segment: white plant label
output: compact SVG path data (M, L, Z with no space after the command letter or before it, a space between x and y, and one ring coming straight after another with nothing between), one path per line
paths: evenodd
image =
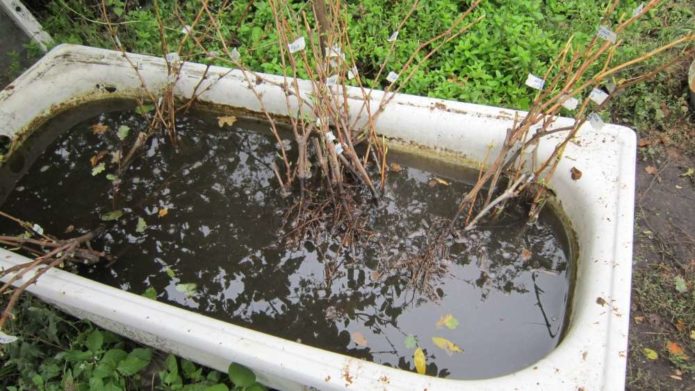
M190 25L186 25L182 28L181 33L181 34L186 35L190 34L192 30L192 27Z
M588 117L588 119L591 125L594 129L599 130L605 125L603 121L599 115L595 113L591 113Z
M326 48L325 50L325 54L327 58L339 58L344 59L345 55L343 54L341 49L339 46L335 45L330 48Z
M616 43L617 38L617 34L611 30L611 29L606 26L600 26L597 34L599 38L609 41L612 43Z
M350 81L351 80L353 79L359 74L356 66L353 66L349 71L348 69L347 76Z
M399 74L392 71L387 75L386 79L391 83L393 83L398 79L399 75Z
M237 62L239 61L241 57L240 53L236 47L234 47L231 52L230 55L231 60Z
M642 13L644 9L645 5L645 4L643 1L638 7L637 6L633 12L632 16L635 17L636 17Z
M32 227L32 230L36 232L37 234L42 235L43 235L44 231L42 227L40 225L36 224L35 223Z
M168 63L176 63L180 62L180 57L178 53L176 52L172 52L167 54L166 54L165 58Z
M293 53L304 50L306 46L305 39L303 36L298 38L294 41L292 43L288 44L288 48L290 53Z
M528 87L539 90L542 90L544 86L545 82L545 80L538 77L530 73L529 73L527 77L527 79L525 83Z
M341 155L343 153L344 149L343 145L341 143L337 143L336 145L335 143L335 148L336 154Z
M0 332L0 344L8 344L14 342L18 339L18 337L9 335L6 334L1 331Z
M332 75L326 79L326 85L336 85L338 81L338 75Z
M590 99L595 103L599 105L603 104L609 96L609 95L600 89L596 88L595 88L591 91L590 95Z
M387 40L388 42L392 42L396 41L398 37L399 31L394 31L389 37Z
M574 110L578 107L579 103L579 100L573 97L566 96L562 104L563 107L569 110Z
M327 141L332 143L332 142L336 140L336 136L334 135L332 131L330 131L326 133L326 137Z

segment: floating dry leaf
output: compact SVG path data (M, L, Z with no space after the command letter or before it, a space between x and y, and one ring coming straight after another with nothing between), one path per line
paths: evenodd
M645 172L648 174L652 175L656 175L658 171L656 167L652 166L648 166L646 167L645 168Z
M414 364L416 368L417 373L421 374L425 374L426 370L426 358L422 349L423 348L417 348L413 354Z
M232 126L237 120L238 119L234 116L229 115L231 116L221 116L217 117L218 121L218 126L221 127L228 126Z
M435 178L437 177L433 178L428 182L428 186L433 187L437 185L441 185L448 186L449 184L449 182L440 178Z
M393 173L397 173L401 171L402 171L402 169L401 165L395 162L392 162L390 165L390 171L395 172Z
M432 337L433 343L438 347L446 351L450 356L454 353L461 353L464 351L460 347L449 340L445 338L441 337Z
M676 329L680 332L684 332L686 328L686 325L683 319L677 319L674 325Z
M165 217L168 213L168 208L163 208L158 211L158 216L161 217Z
M570 171L571 173L571 178L576 181L577 180L579 180L582 176L582 171L581 171L575 167L572 167Z
M531 258L533 254L529 249L525 248L523 248L521 252L520 256L523 262L528 262Z
M642 351L645 357L649 360L657 360L659 357L657 352L652 349L648 348L643 348Z
M439 320L437 321L436 326L438 328L446 327L451 330L452 330L459 326L459 321L451 314L446 314L441 316Z
M95 123L97 124L93 124L90 128L93 134L98 135L102 134L109 130L109 126L102 123Z
M352 332L351 335L353 342L359 346L363 346L364 347L368 346L368 342L366 338L362 333L358 332Z

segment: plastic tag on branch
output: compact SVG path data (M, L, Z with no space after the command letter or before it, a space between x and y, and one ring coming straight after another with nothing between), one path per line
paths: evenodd
M347 76L350 81L351 80L353 79L359 74L356 66L353 66L349 71L348 69Z
M636 17L642 13L644 9L645 5L645 4L643 1L638 7L637 6L633 12L632 17Z
M529 87L534 89L541 90L543 89L545 82L545 80L538 77L530 73L529 73L526 80L525 84Z
M616 43L617 38L617 34L611 30L611 29L606 26L600 26L598 31L597 33L598 37L611 42L612 43Z
M593 112L589 114L588 119L591 125L594 129L599 130L603 128L605 124L601 118L597 113Z
M328 58L339 58L344 59L345 57L344 53L342 53L340 46L336 45L331 46L333 47L327 48L325 50L325 56Z
M167 54L166 54L165 58L168 63L176 63L180 62L180 57L178 53L176 52L172 52Z
M336 154L341 155L343 153L344 149L343 145L341 143L337 143L335 146L335 148Z
M288 44L288 48L290 53L293 53L304 50L306 46L305 39L303 36L298 38L294 41L292 43Z
M40 225L36 224L35 223L32 227L32 230L36 232L37 234L42 235L43 235L44 231L42 227Z
M2 345L11 343L15 342L18 338L19 337L9 335L4 333L1 330L0 333L0 344L2 344Z
M562 106L565 108L569 110L574 110L578 107L579 101L579 100L573 97L567 95L563 95L562 100Z
M239 61L241 57L240 53L236 47L234 47L230 53L230 59L235 62L237 62Z
M599 105L603 104L607 99L608 99L609 95L600 89L596 88L594 88L591 92L589 98L595 103Z
M392 42L396 41L398 37L399 31L394 31L389 37L387 40L388 42Z
M332 131L330 131L326 133L326 137L327 141L332 143L335 139L336 141L336 136L334 135Z
M399 75L399 74L392 71L387 75L386 79L391 83L393 83L398 79Z
M336 85L338 81L338 75L332 75L326 79L326 85Z
M189 25L185 25L181 30L181 34L186 35L190 34L192 31L192 27Z

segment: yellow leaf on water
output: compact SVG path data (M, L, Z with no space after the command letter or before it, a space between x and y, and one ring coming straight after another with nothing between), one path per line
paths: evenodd
M221 116L217 117L218 121L218 126L221 127L227 126L231 126L236 122L237 118L235 116L229 115L231 116Z
M414 353L413 358L417 373L421 374L425 374L426 370L426 358L422 349L421 348L417 348Z
M97 124L93 124L90 128L93 134L98 135L102 134L109 130L109 126L101 123L95 123Z
M459 326L459 321L451 314L445 314L447 315L442 315L438 321L437 320L436 326L437 328L441 328L446 326L447 328L452 330Z
M168 208L163 208L158 211L158 216L161 217L165 217L168 213Z
M454 353L461 353L464 351L460 347L449 340L445 338L441 337L432 337L433 343L438 347L446 351L450 356Z

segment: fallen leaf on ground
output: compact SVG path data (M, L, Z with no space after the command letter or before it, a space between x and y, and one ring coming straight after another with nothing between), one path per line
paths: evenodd
M652 166L648 166L646 167L645 168L645 172L648 174L652 175L656 175L658 171L656 167Z
M436 327L439 328L446 327L451 330L455 329L459 325L459 321L451 314L445 314L447 315L442 315L438 321L437 320Z
M643 348L642 351L645 357L649 360L657 360L659 357L657 352L652 349L648 348Z
M689 358L685 353L684 348L683 350L682 346L675 342L671 341L669 341L666 346L669 353L674 356L683 360L688 360Z
M680 177L687 177L692 178L695 174L695 168L689 167L684 173L680 174Z
M115 221L121 218L123 214L124 213L120 210L116 210L112 211L102 215L101 218L102 221Z
M93 124L90 128L93 134L98 135L102 134L109 130L109 128L107 125L100 123L95 123L97 124Z
M421 348L417 348L414 353L413 358L417 373L421 374L425 374L426 370L426 358L422 349Z
M644 316L636 316L635 315L634 320L636 324L640 324L643 323L644 319L645 319Z
M90 163L92 167L96 166L103 158L103 157L109 152L104 150L99 152L90 158Z
M395 173L402 171L402 167L398 163L392 162L390 165L390 170Z
M681 319L677 319L674 325L676 329L680 332L686 331L685 330L686 326L684 321Z
M352 332L351 335L353 342L359 346L367 347L368 343L368 342L366 338L362 333L358 332Z
M141 233L144 232L147 227L146 221L141 217L138 217L138 219L136 227L136 231L137 233Z
M168 213L168 208L163 208L158 211L158 216L161 217L165 217Z
M454 353L461 353L464 351L460 347L455 344L447 339L442 337L432 337L433 343L438 347L446 351L450 356Z
M680 293L686 293L688 290L687 284L683 277L679 276L675 276L674 279L674 283L676 291Z
M644 138L640 138L638 145L641 148L648 146L652 144L652 141L648 139Z
M227 126L231 126L236 122L237 118L234 116L229 115L231 116L223 116L217 117L218 121L218 126L221 127Z
M691 330L690 335L690 339L695 340L695 329L693 330Z
M570 171L571 173L571 178L576 181L577 180L579 180L582 176L582 171L581 171L575 167L572 167Z

